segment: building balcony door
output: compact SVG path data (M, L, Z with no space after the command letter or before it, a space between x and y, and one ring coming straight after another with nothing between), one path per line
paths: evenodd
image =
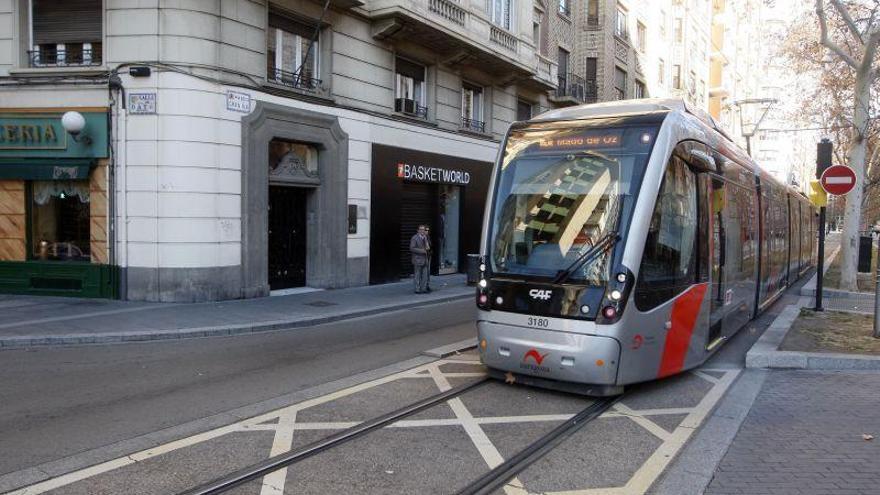
M306 286L306 217L306 200L309 189L283 186L269 186L268 239L268 279L271 290Z

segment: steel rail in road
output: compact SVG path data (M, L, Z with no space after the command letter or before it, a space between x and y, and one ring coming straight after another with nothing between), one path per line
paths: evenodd
M621 396L601 398L522 450L518 453L457 492L457 495L488 495L503 487L508 481L552 450L562 442L584 426L600 416L612 406Z
M230 474L181 493L181 495L215 495L260 478L272 472L299 462L324 451L359 437L393 423L405 417L415 414L447 400L451 399L487 382L490 378L486 376L473 382L456 387L449 390L421 400L394 411L354 426L350 428L286 453L278 455Z

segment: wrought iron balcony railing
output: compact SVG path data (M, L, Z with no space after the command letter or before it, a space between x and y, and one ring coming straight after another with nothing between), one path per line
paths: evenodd
M587 21L586 26L587 30L596 30L600 29L599 15L587 15Z
M417 101L411 99L397 98L395 101L395 111L425 119L427 118L428 107L419 105Z
M560 74L558 77L558 83L556 91L556 97L572 97L580 101L584 101L585 97L585 82L583 78L574 74L569 73L565 74Z
M321 89L321 79L310 77L301 73L295 73L278 69L268 68L267 78L270 82L294 88L308 90L312 91Z
M461 117L461 123L462 129L481 133L485 133L485 122L465 117Z
M28 51L29 66L33 68L44 67L79 67L98 66L102 65L102 51L99 49L82 49L68 48L64 50L50 49L43 49L32 51Z

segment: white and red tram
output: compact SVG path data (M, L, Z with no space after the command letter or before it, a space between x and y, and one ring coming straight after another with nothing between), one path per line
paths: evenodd
M547 112L529 121L512 124L505 139L494 170L486 212L477 296L480 357L495 376L515 377L518 382L596 395L620 394L624 386L675 374L703 363L725 341L757 315L815 263L815 210L803 195L770 177L722 132L708 115L688 109L680 100L647 99L580 106Z

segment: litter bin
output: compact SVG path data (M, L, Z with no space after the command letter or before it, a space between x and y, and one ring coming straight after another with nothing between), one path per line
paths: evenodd
M478 282L479 278L479 274L480 254L467 254L467 285L474 285Z
M857 271L861 273L870 273L871 269L873 250L873 243L871 235L864 236L860 236L858 261L857 266Z

